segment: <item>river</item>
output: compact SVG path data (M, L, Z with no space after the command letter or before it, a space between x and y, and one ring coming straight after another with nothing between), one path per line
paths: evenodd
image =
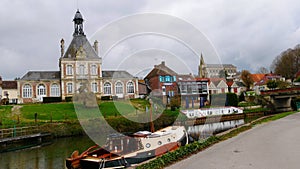
M62 138L55 140L50 144L46 146L39 147L22 150L11 152L4 153L0 153L0 169L65 169L65 158L70 156L74 150L78 150L81 152L85 150L90 146L94 145L93 141L86 136L80 137ZM236 120L232 121L193 126L188 126L187 130L192 137L205 138L213 133L223 131L240 125L244 123L244 120Z

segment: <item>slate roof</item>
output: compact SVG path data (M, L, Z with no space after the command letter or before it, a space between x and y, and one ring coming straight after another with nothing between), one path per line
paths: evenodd
M86 58L99 58L99 57L96 53L96 52L92 46L87 39L85 35L74 35L72 40L68 48L64 54L63 58L71 58L75 59L76 57L76 53L81 46L82 46L84 51L86 54Z
M105 78L133 78L135 77L126 71L119 70L121 71L102 71L102 77Z
M206 67L209 68L235 68L237 67L231 64L206 64Z
M3 81L2 86L3 89L17 89L17 81Z
M30 71L26 73L21 79L22 80L59 80L60 78L60 71Z

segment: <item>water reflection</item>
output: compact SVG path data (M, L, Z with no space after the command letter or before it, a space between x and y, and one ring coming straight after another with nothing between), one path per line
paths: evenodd
M189 126L188 129L187 129L190 136L197 140L200 139L204 139L215 134L241 125L244 124L244 119L240 119L242 120L224 121L226 122L213 123L201 125Z
M90 146L95 144L87 137L75 137L73 138L65 138L56 140L50 145L39 148L34 148L23 150L13 152L3 153L0 154L0 168L3 169L65 169L65 158L70 156L70 155L76 148L81 152Z
M38 148L35 148L5 153L0 153L0 169L65 169L65 161L66 157L69 157L74 150L79 150L79 152L82 152L94 144L88 137L73 137L71 138L64 138L56 140L50 145ZM240 125L244 124L244 120L228 121L224 122L201 125L191 126L187 127L189 133L194 139L205 138L215 133L221 132Z

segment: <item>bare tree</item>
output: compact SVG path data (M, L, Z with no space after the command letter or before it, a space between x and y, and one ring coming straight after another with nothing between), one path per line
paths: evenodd
M259 67L259 70L258 68L257 73L261 74L265 74L269 73L269 70L265 67Z
M271 68L274 72L274 73L279 74L289 79L292 79L293 81L295 75L300 69L300 45L298 45L293 49L288 49L275 58L272 63Z

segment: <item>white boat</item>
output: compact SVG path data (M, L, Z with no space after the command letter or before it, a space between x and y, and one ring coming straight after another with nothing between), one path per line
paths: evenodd
M111 168L121 168L128 167L161 155L166 153L170 151L176 150L180 146L188 143L188 136L186 130L184 126L171 126L167 127L152 133L153 132L143 131L137 132L129 136L125 136L122 134L115 134L111 135L108 138L106 145L102 146L93 147L89 149L80 155L79 155L78 151L73 153L71 157L66 159L66 165L68 169L88 169Z
M237 107L229 106L227 107L221 107L207 108L195 109L181 110L181 113L185 114L188 118L198 118L210 116L217 115L235 114L239 114L243 113L243 110Z

